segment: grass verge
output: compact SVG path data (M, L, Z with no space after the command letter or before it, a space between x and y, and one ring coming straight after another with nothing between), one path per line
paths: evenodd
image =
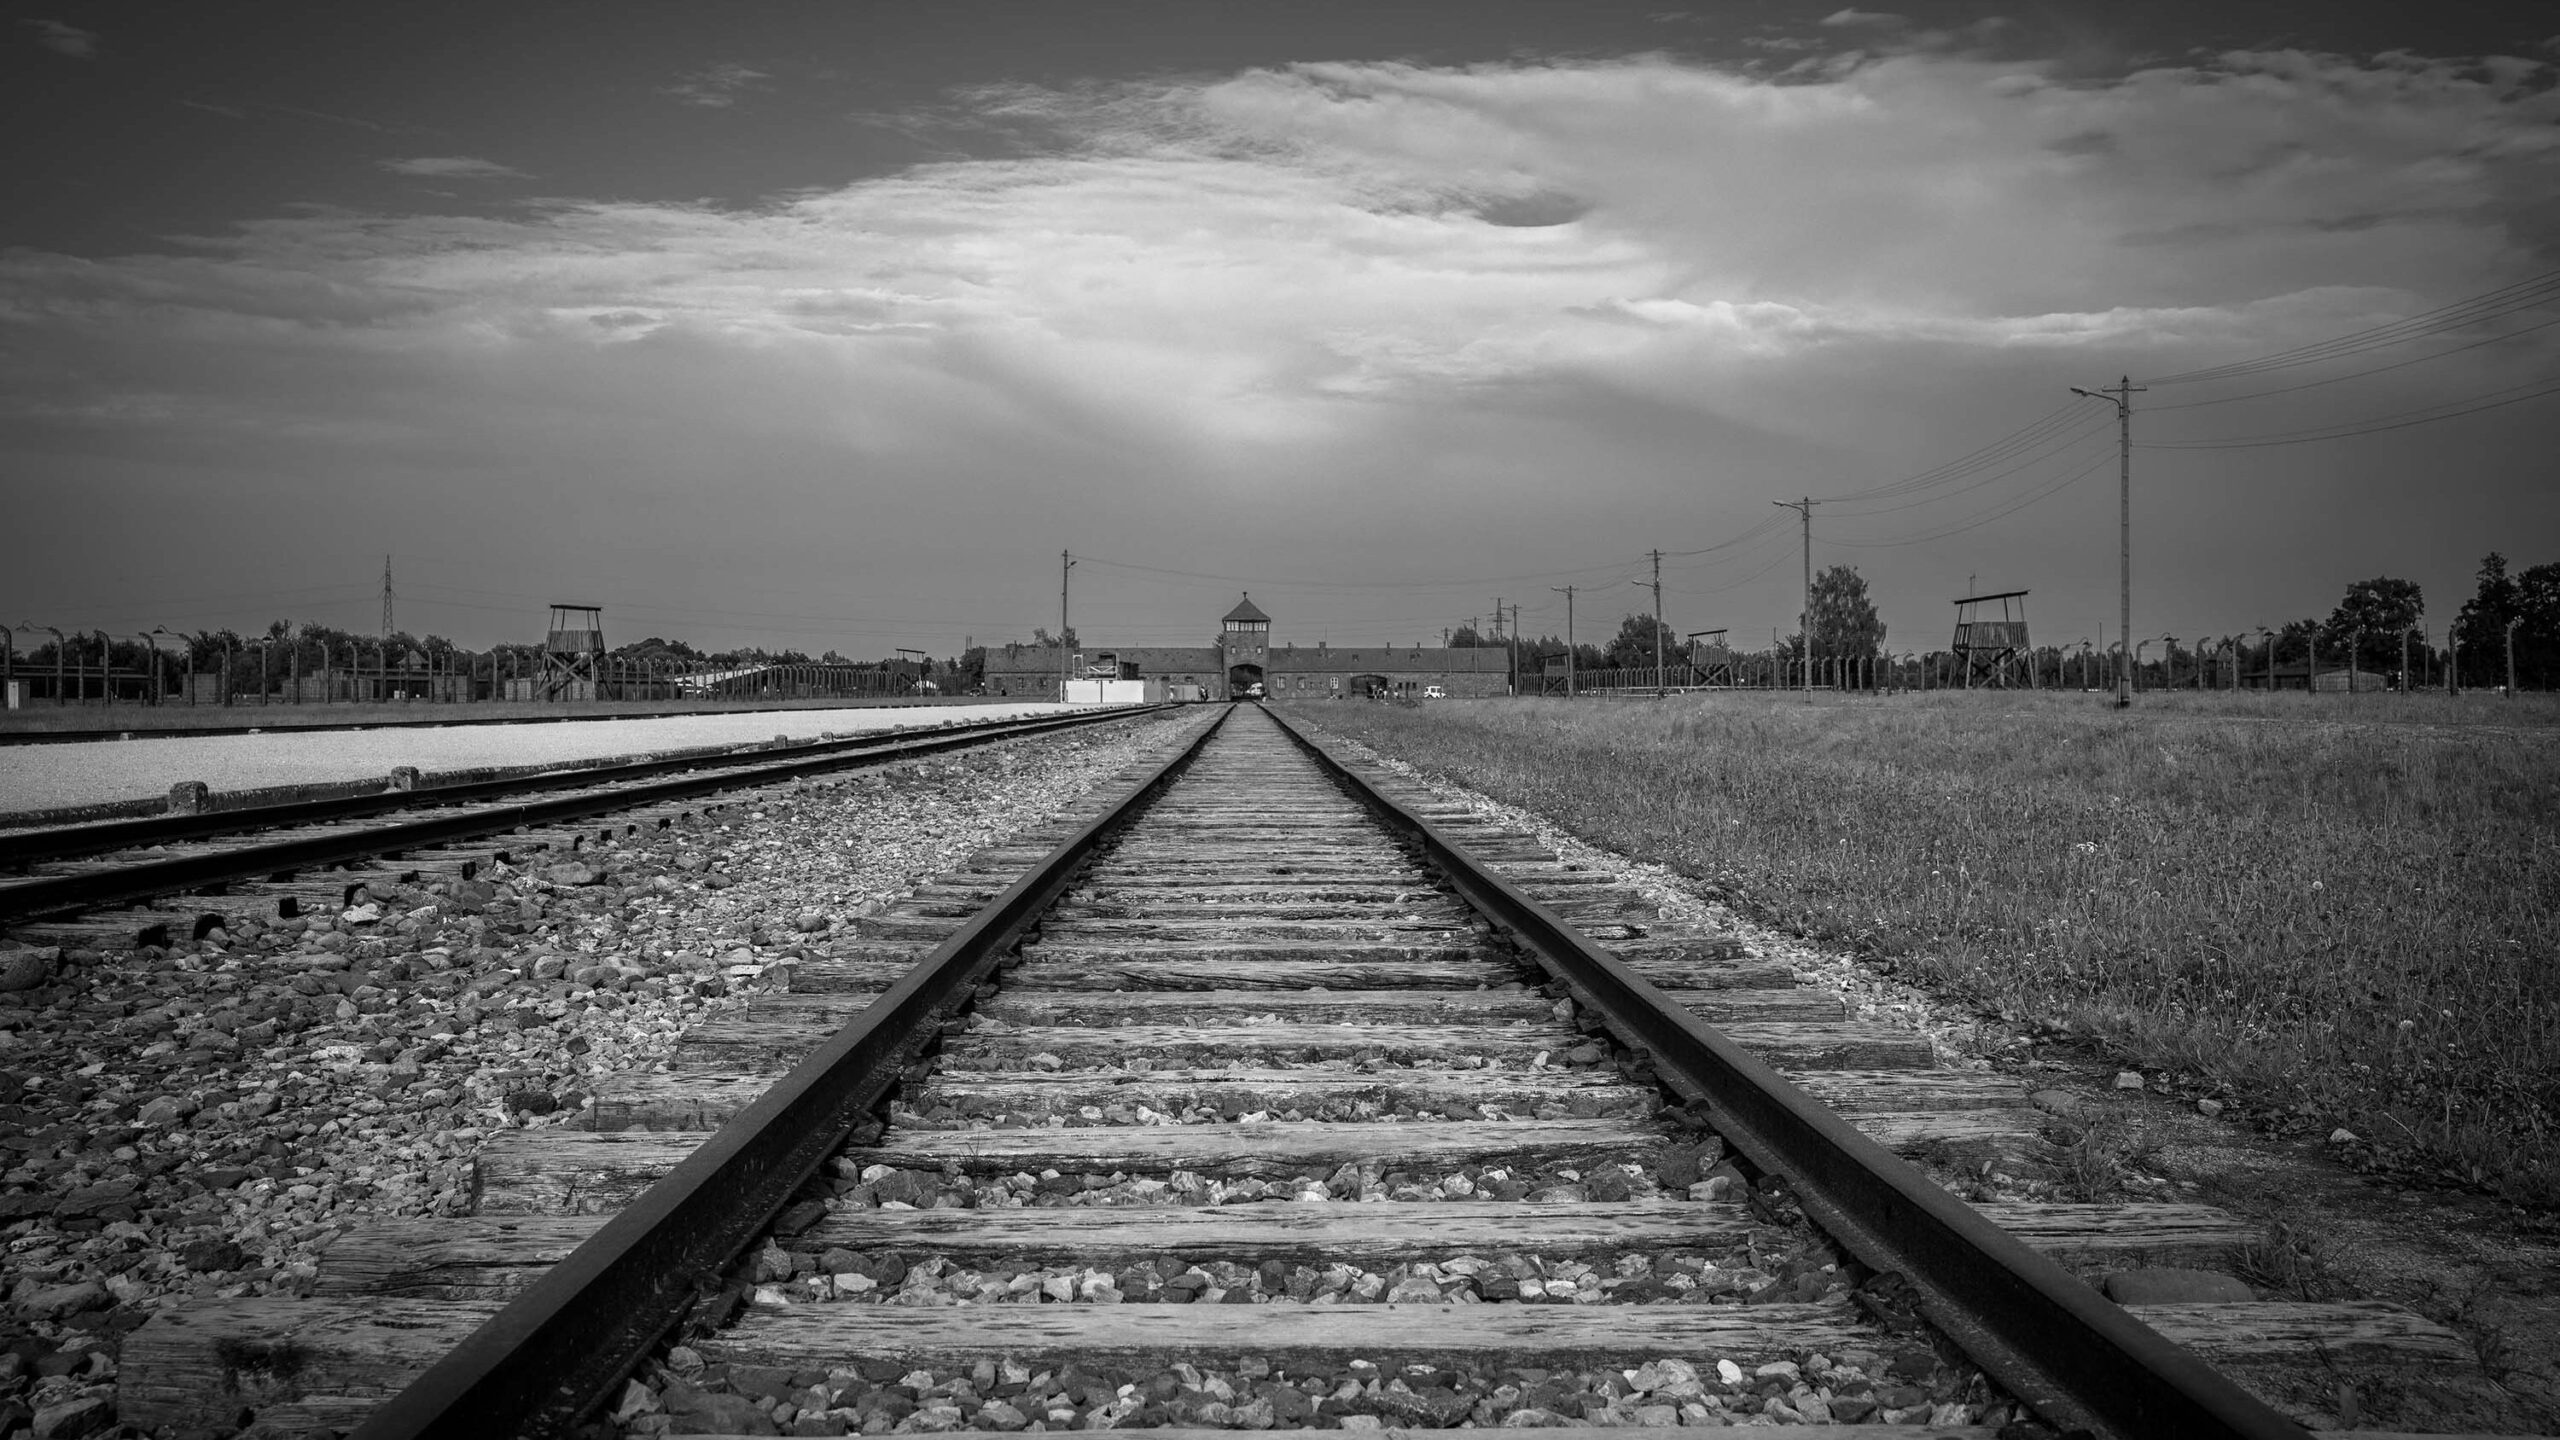
M2117 714L2091 696L1958 693L1821 701L1734 694L1631 703L1528 700L1319 707L1310 718L1434 774L1543 814L1591 842L1722 886L1745 908L1801 934L1902 961L1901 970L2008 1020L2070 1027L2147 1066L2202 1076L2257 1116L2353 1131L2385 1156L2541 1206L2560 1202L2560 946L2560 748L2550 743L2560 708L2538 698L2348 697L2315 710L2310 697L2183 697Z

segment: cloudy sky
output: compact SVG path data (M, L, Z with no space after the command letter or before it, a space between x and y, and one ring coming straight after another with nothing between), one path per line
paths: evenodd
M1519 600L1529 633L1562 632L1569 584L1585 639L1633 608L1657 547L1674 629L1793 630L1800 556L1791 499L1814 496L1814 563L1858 566L1903 648L1943 643L1955 595L2028 587L2040 636L2072 643L2114 623L2117 549L2113 406L2068 391L2134 379L2136 633L2218 634L2329 608L2349 581L2385 573L2419 580L2440 628L2484 551L2560 560L2560 24L2541 6L2050 0L2001 8L1813 3L1189 3L176 5L57 0L0 32L0 620L128 630L315 619L370 629L390 552L403 627L477 644L536 635L549 599L603 603L609 638L942 652L1055 624L1060 550L1073 550L1076 627L1088 637L1197 644L1243 587L1298 641L1415 642Z

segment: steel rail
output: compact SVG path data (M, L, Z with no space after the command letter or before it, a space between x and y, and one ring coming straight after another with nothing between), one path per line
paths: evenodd
M573 767L411 790L386 790L367 794L47 828L0 834L0 866L16 868L35 863L252 830L361 817L407 809L477 803L503 795L603 785L695 770L748 767L796 757L863 752L920 738L916 732L874 732L869 734L773 747L666 756L585 767ZM971 722L927 731L933 737L964 736L979 740L1040 733L1163 708L1159 706L1128 710Z
M1060 897L1098 845L1168 783L1227 719L1224 713L1110 809L1082 826L675 1168L354 1430L354 1440L475 1439L569 1435L755 1239L885 1094L902 1069L1009 947Z
M780 715L828 709L902 709L925 710L955 708L945 703L906 703L886 705L847 704L841 705L743 705L641 710L592 714L529 715L481 714L418 719L321 720L316 723L290 723L301 716L274 717L263 722L145 729L131 726L56 730L0 729L0 747L55 744L125 742L257 734L283 734L450 728L491 725L581 724L625 720L770 713ZM254 715L259 707L252 703L232 708ZM315 701L308 709L325 708Z
M861 764L961 748L1022 732L918 735L849 753L830 753L746 767L695 773L540 801L493 806L323 835L248 845L211 854L175 857L82 873L0 882L0 924L15 923L290 872L726 790L764 784ZM1110 722L1155 712L1149 708L1111 711L1041 722L1042 730Z
M2306 1440L2310 1432L2116 1306L1904 1163L1479 861L1434 825L1385 794L1274 709L1281 727L1392 827L1419 845L1465 901L1510 930L1539 963L1686 1099L1704 1101L1710 1126L1763 1170L1783 1176L1807 1215L1873 1271L1903 1275L1918 1292L1921 1311L1982 1368L2056 1428L2120 1440L2160 1437Z

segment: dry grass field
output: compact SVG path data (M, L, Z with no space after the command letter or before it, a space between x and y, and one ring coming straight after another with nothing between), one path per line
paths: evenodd
M2383 1154L2537 1205L2560 1199L2560 703L2541 697L2150 695L2122 714L2090 694L1941 693L1884 697L1721 695L1638 701L1544 700L1321 706L1315 719L1431 772L1547 815L1590 841L1721 885L1754 914L1898 963L1902 972L2012 1021L2068 1026L2142 1065L2204 1078L2250 1116L2282 1125L2348 1128Z

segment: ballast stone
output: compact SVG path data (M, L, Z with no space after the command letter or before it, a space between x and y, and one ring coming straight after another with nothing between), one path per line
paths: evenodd
M13 947L0 952L0 993L22 992L43 985L49 978L59 952L58 948Z

